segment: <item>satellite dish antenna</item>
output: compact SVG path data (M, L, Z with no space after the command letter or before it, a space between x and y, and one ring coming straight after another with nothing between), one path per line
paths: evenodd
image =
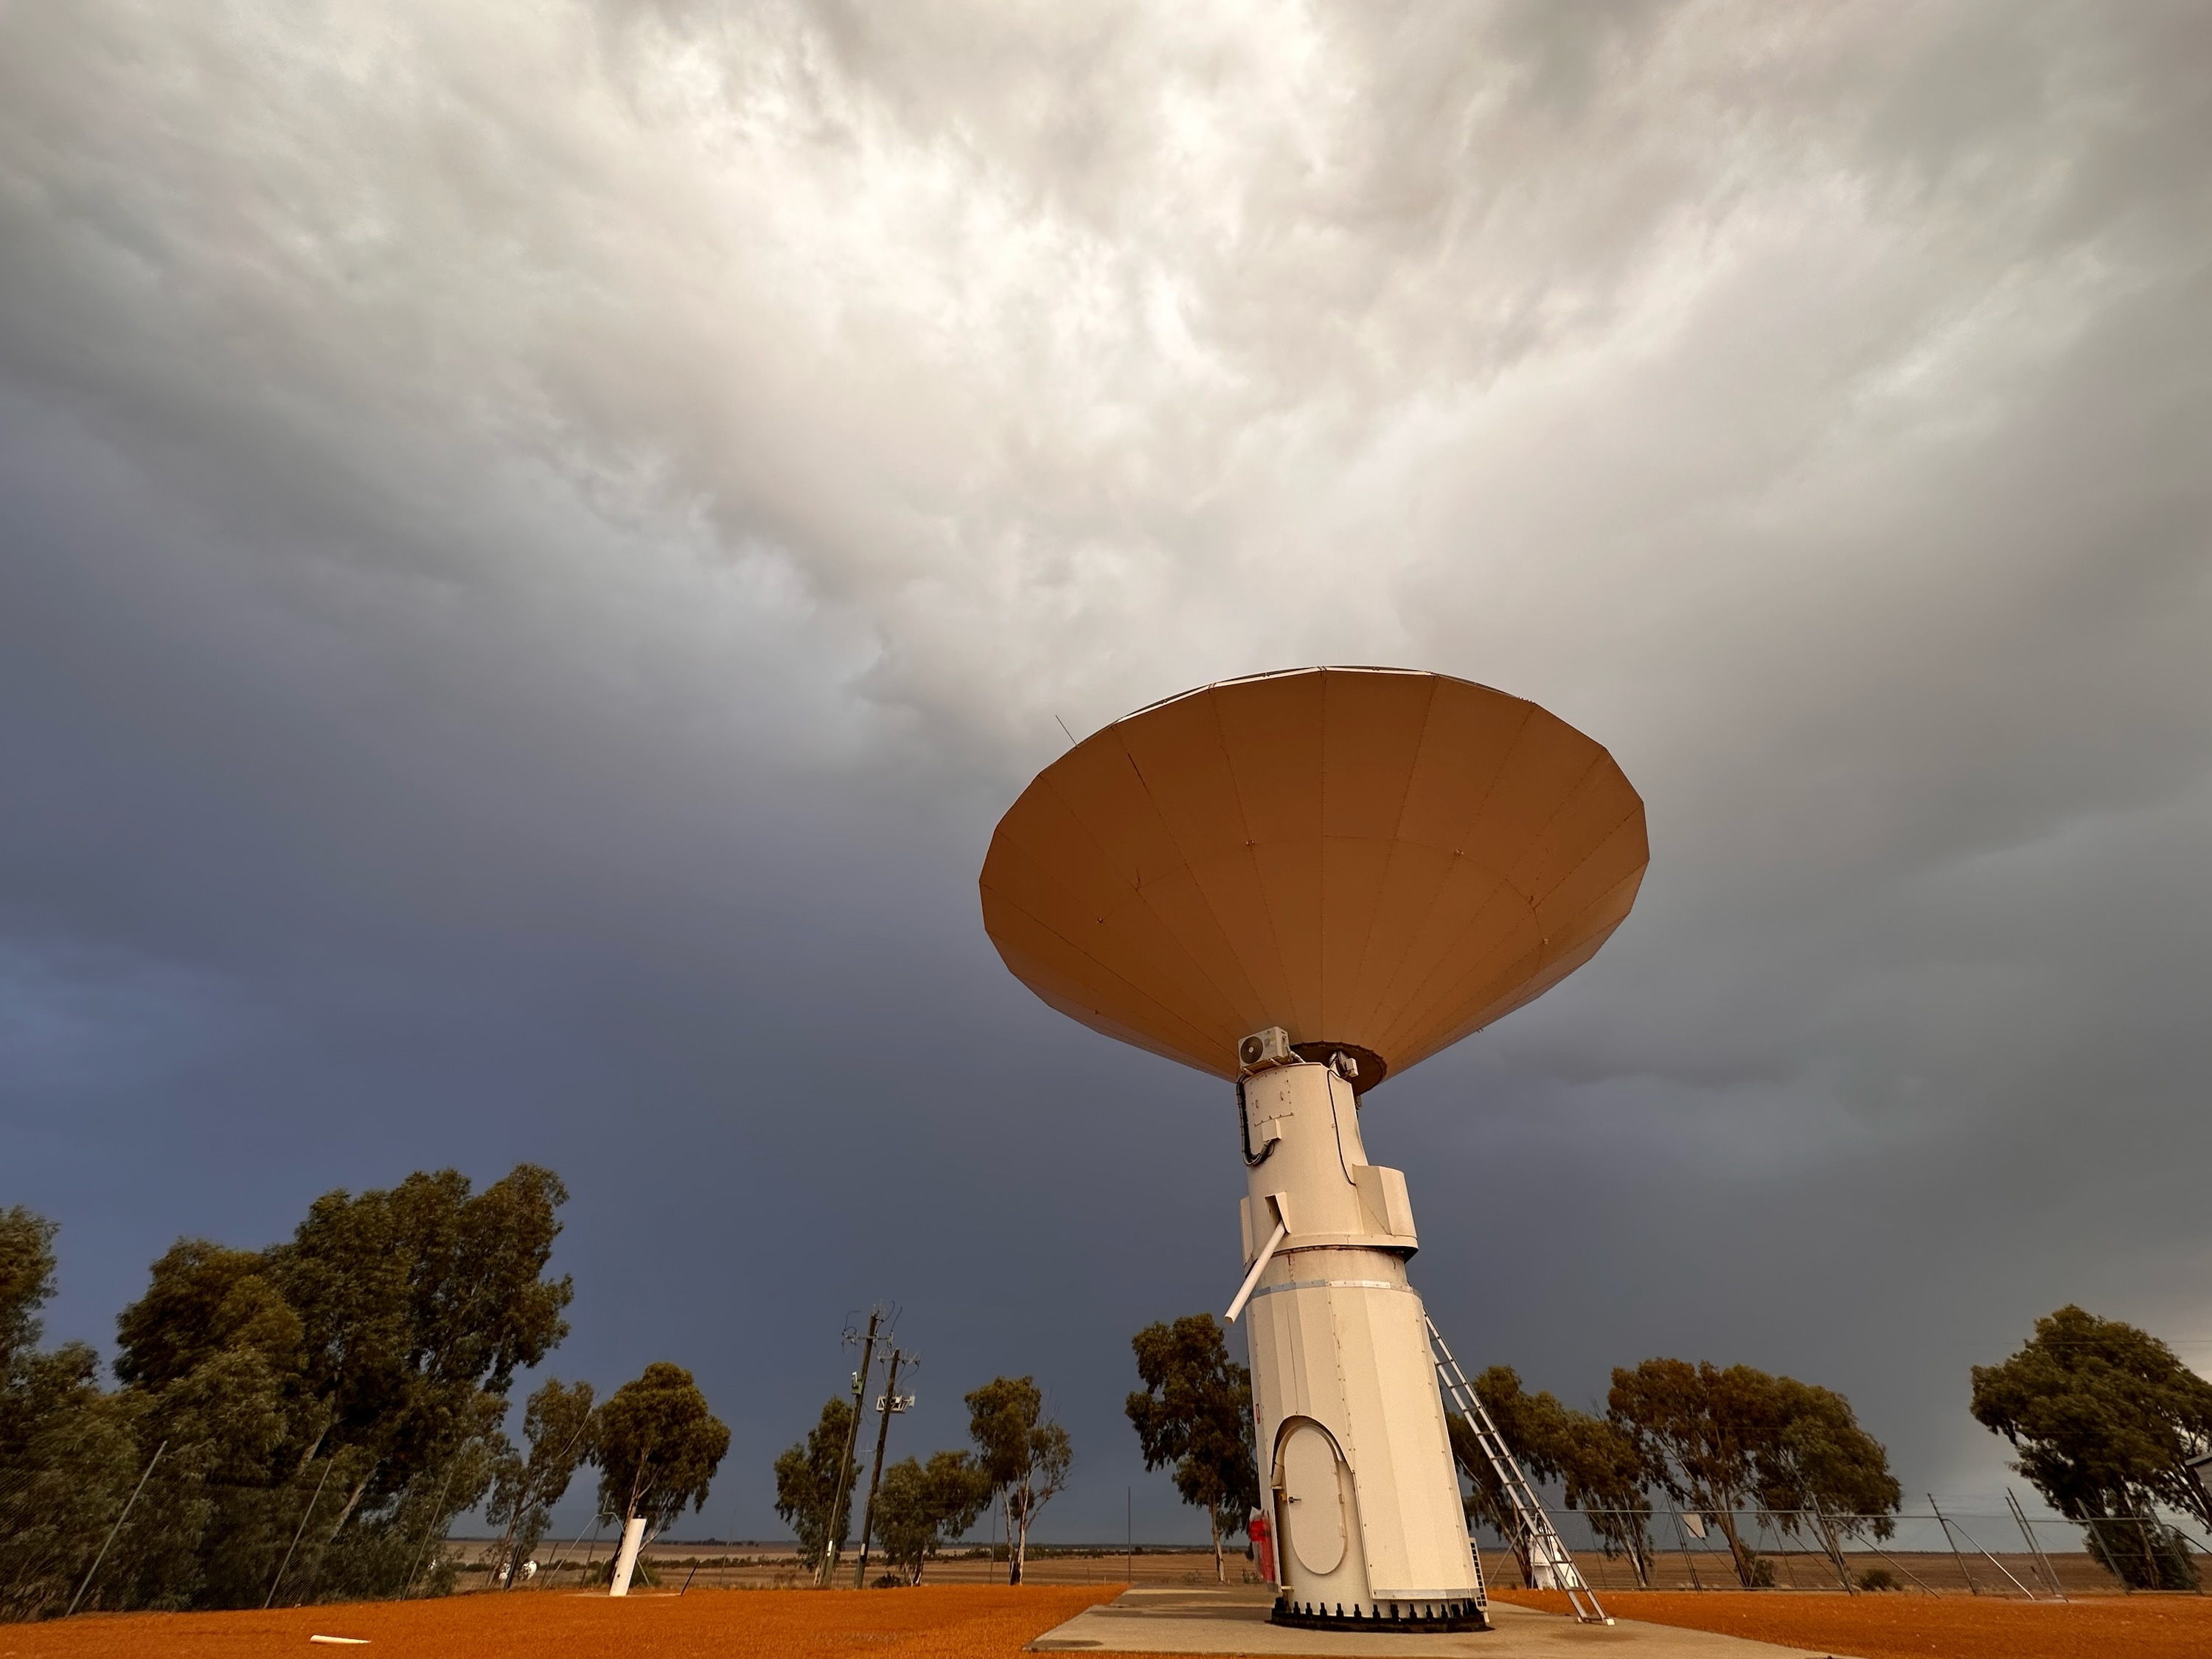
M1444 675L1379 668L1316 668L1225 681L1152 705L1092 734L1039 774L997 825L980 879L984 925L1009 969L1048 1005L1098 1031L1235 1082L1248 1194L1242 1203L1246 1275L1227 1317L1251 1310L1247 1328L1267 1507L1281 1567L1280 1623L1482 1629L1484 1593L1465 1523L1422 1304L1406 1278L1418 1241L1402 1173L1366 1162L1358 1097L1538 996L1592 957L1630 911L1649 858L1642 801L1604 748L1531 702Z

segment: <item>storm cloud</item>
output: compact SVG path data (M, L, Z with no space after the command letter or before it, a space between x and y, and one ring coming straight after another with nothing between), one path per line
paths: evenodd
M693 1366L737 1440L700 1530L774 1536L767 1465L842 1380L847 1310L893 1297L924 1363L907 1450L956 1443L962 1389L1034 1370L1075 1437L1078 1478L1042 1526L1060 1539L1115 1535L1133 1483L1142 1534L1195 1532L1118 1416L1139 1324L1225 1302L1237 1274L1231 1113L1219 1085L1078 1030L1008 978L981 933L973 881L995 817L1067 738L1194 684L1316 661L1428 667L1530 696L1608 745L1647 799L1654 859L1638 911L1593 964L1541 1001L1370 1097L1370 1149L1413 1173L1420 1285L1459 1351L1581 1402L1650 1353L1744 1361L1844 1389L1914 1491L1994 1494L2002 1448L1966 1415L1966 1376L2064 1300L2147 1324L2212 1364L2212 1128L2202 1054L2212 948L2212 20L2190 4L1317 8L135 3L87 0L0 13L0 1188L64 1224L53 1334L97 1340L178 1233L268 1243L319 1193L453 1163L486 1180L526 1157L565 1176L576 1331L548 1369L611 1385L662 1357Z

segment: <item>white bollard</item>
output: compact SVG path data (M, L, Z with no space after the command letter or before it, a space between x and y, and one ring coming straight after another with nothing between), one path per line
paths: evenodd
M616 1562L610 1592L611 1596L620 1597L627 1595L643 1540L647 1522L644 1517L631 1517L625 1522L620 1551Z

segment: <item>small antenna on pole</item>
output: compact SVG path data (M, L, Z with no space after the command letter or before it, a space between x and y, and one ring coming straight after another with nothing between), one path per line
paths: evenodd
M1055 720L1066 737L1071 748L1076 746L1076 742L1063 720L1055 714Z

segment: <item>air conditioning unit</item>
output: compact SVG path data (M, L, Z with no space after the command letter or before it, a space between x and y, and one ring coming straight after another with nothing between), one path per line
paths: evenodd
M1287 1030L1279 1027L1272 1027L1244 1037L1238 1045L1239 1065L1246 1071L1292 1063L1297 1058L1292 1051Z

